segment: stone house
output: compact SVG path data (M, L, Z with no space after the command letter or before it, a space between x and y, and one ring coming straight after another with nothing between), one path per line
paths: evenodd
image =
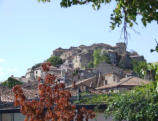
M80 88L81 91L85 91L88 89L86 88L91 88L95 89L97 84L98 79L97 76L92 76L94 77L91 77L87 79L81 80L75 83L75 87L76 89ZM71 85L67 85L66 88L66 89L70 89L74 88L74 84L72 83ZM76 90L75 89L75 91L76 91Z
M41 67L37 67L39 68L32 69L30 68L28 69L26 74L25 77L27 79L35 80L36 79L39 77L41 77L42 73L42 71Z
M34 70L34 78L37 79L39 78L37 77L42 77L42 68L40 67L36 68Z
M73 62L72 60L73 66L73 68L86 68L87 67L89 62L91 62L93 59L93 51L90 51L86 53L81 53L73 57Z
M27 71L25 75L25 78L30 79L34 79L34 73L32 69L30 68L28 69L27 70Z
M96 66L96 70L102 74L102 75L110 73L114 73L121 76L120 77L124 76L123 75L123 70L118 67L114 66L110 64L105 63L107 62L103 62L101 63Z
M117 51L118 56L119 55L125 54L126 50L126 44L121 42L120 43L116 43L116 46L113 47L113 49L116 53Z
M97 90L101 90L105 92L112 92L110 91L118 92L127 90L131 90L133 88L137 86L141 86L147 84L151 83L150 82L150 81L142 79L137 77L131 76L132 77L127 77L123 78L119 81L117 82L119 83L113 83L109 84L96 88Z
M64 49L60 47L55 50L53 52L52 56L60 56L65 52L69 50L65 49Z
M117 84L120 80L120 79L123 77L112 72L111 73L107 73L103 75L102 76L100 80L98 80L97 88L100 87L111 84Z

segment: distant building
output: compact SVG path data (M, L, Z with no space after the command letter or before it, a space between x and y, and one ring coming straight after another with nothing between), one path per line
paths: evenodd
M112 64L108 64L105 62L103 62L101 63L96 66L96 70L99 72L102 72L100 73L104 75L105 74L112 73L116 73L118 75L123 76L123 70L118 67L114 66L110 65Z
M151 83L149 82L151 81L146 80L136 77L127 77L122 79L117 83L113 83L109 84L96 88L97 90L101 90L105 92L113 91L116 92L128 90L131 90L133 87L140 86L147 84Z

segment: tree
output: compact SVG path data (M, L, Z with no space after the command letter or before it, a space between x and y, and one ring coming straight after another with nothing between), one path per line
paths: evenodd
M93 64L95 68L96 66L97 65L102 62L105 62L110 64L111 62L110 63L110 58L108 54L109 53L103 52L105 53L101 54L101 50L100 49L96 49L95 51L94 49L93 56Z
M108 53L107 52L103 52L103 56L102 54L101 59L104 63L105 62L109 64L111 64L111 61Z
M20 85L23 84L23 83L11 77L10 76L7 80L1 83L2 85L8 87L8 88L12 88L16 85Z
M123 23L125 28L124 28L125 30L128 24L131 28L135 22L136 25L137 23L137 18L139 15L144 26L145 26L153 21L154 21L158 22L158 1L156 0L115 0L116 6L111 14L111 29L115 29L117 25L118 27ZM102 5L107 4L112 2L112 0L61 0L60 4L62 8L63 7L70 7L74 5L82 5L90 3L92 3L92 7L95 9L99 10L101 6ZM39 0L37 1L49 2L52 0Z
M32 66L32 70L33 70L41 66L41 63L37 63L39 64L34 64L36 65Z
M146 75L147 67L147 63L144 61L140 61L132 60L132 66L133 70L136 74L138 76L142 78Z
M76 107L69 102L70 100L71 95L69 91L65 89L65 85L62 83L57 82L59 81L54 81L56 80L56 76L48 73L49 69L51 65L50 63L45 63L43 64L42 65L43 71L46 72L46 75L44 79L39 78L39 85L38 87L39 99L35 99L29 100L26 98L22 89L19 85L16 85L13 89L14 94L15 98L15 103L14 101L15 106L20 106L20 110L22 114L26 116L25 119L25 121L71 121L75 119L77 121L83 121L85 118L85 121L88 121L88 119L91 119L95 117L95 115L93 111L91 110L87 110L84 108L79 109L77 113L76 111ZM40 83L40 80L46 80L42 83Z
M105 109L105 113L106 117L113 117L114 121L157 121L158 117L158 89L157 91L158 84L157 86L155 82L152 83L141 87L137 87L136 89L130 91L126 91L117 95L110 97L112 98L108 100L108 105L106 111Z
M156 51L154 52L158 52L158 43L156 39L155 40L156 44L157 44L155 48L156 49L152 49L149 51L153 52Z
M88 63L88 68L93 68L94 66L93 61L92 61Z
M62 59L58 56L51 56L48 60L47 58L47 62L50 62L52 64L50 65L57 66L58 66L62 64L63 63Z
M93 64L96 68L96 65L100 63L101 59L101 55L99 54L101 54L101 50L100 49L96 49L95 51L94 49L93 56Z

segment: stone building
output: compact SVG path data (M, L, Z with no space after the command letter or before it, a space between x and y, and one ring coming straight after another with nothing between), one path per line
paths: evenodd
M102 72L100 73L104 75L105 74L112 73L116 73L118 75L122 76L123 74L123 70L118 67L114 66L110 64L105 63L107 62L103 62L101 63L96 66L96 70L99 72Z
M100 87L111 84L115 84L119 83L119 82L122 77L122 76L116 74L116 73L110 72L112 73L107 73L103 75L102 76L100 80L98 80L97 88Z
M117 51L118 56L119 55L125 54L126 50L126 44L121 42L120 43L116 43L116 46L113 47L113 49L116 53Z
M28 69L27 70L27 71L25 75L25 78L30 79L34 79L34 73L32 69L30 68Z
M73 62L72 60L73 66L73 68L85 68L89 65L87 64L93 60L93 53L94 52L90 51L86 53L82 53L77 55L73 57Z
M121 42L120 43L116 43L115 47L107 44L102 43L94 44L89 46L81 45L78 47L70 47L69 49L65 49L59 48L53 51L53 56L59 56L64 60L70 59L71 57L73 67L76 68L83 68L87 66L90 61L93 61L93 51L96 49L101 49L101 51L106 52L107 52L110 59L111 64L116 65L118 65L121 58L123 58L123 59L127 57L128 54L130 58L138 60L144 60L143 57L143 56L136 55L136 54L134 55L126 50L126 44ZM127 66L126 64L125 68ZM128 60L127 61L128 63Z
M60 47L60 48L57 49L53 51L52 57L53 56L60 56L65 52L69 50L65 49L64 49Z
M113 83L109 84L96 88L97 90L101 90L105 92L109 92L113 91L114 92L118 92L122 91L131 90L133 87L140 86L147 84L151 83L149 82L151 81L146 80L136 77L130 76L132 77L127 77L123 78L117 83Z

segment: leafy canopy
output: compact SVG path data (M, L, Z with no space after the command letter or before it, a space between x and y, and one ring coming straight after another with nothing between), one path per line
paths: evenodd
M142 78L146 75L147 67L147 63L144 61L140 61L132 60L132 66L133 70L136 74L138 76Z
M47 58L47 62L50 62L52 64L50 65L57 66L58 66L62 64L63 63L62 59L58 56L51 56L48 60Z
M88 63L88 68L93 68L94 66L93 61L92 61Z
M116 5L112 13L111 14L111 29L115 29L117 25L119 27L122 23L127 24L131 27L132 27L134 23L138 23L137 22L136 20L139 15L141 18L141 20L144 26L145 26L153 21L154 21L158 22L158 0L115 0ZM112 2L112 0L61 0L60 3L61 7L70 7L74 5L82 5L86 4L91 3L93 8L99 10L102 4L107 4ZM49 2L52 0L38 0L40 3L40 1L45 2Z
M95 51L94 49L93 56L93 64L96 68L96 64L97 65L102 62L111 63L110 61L110 57L109 57L108 53L105 52L102 54L100 49L96 49Z
M23 83L11 77L9 77L8 80L5 81L1 83L2 85L8 87L8 88L12 88L16 85L20 85L23 84Z
M156 89L155 90L156 85L155 81L154 83L141 87L137 88L137 89L125 92L121 94L115 95L117 96L112 97L111 101L108 101L108 107L105 111L106 118L110 116L113 117L114 121L152 121L157 121L158 117L158 93Z

